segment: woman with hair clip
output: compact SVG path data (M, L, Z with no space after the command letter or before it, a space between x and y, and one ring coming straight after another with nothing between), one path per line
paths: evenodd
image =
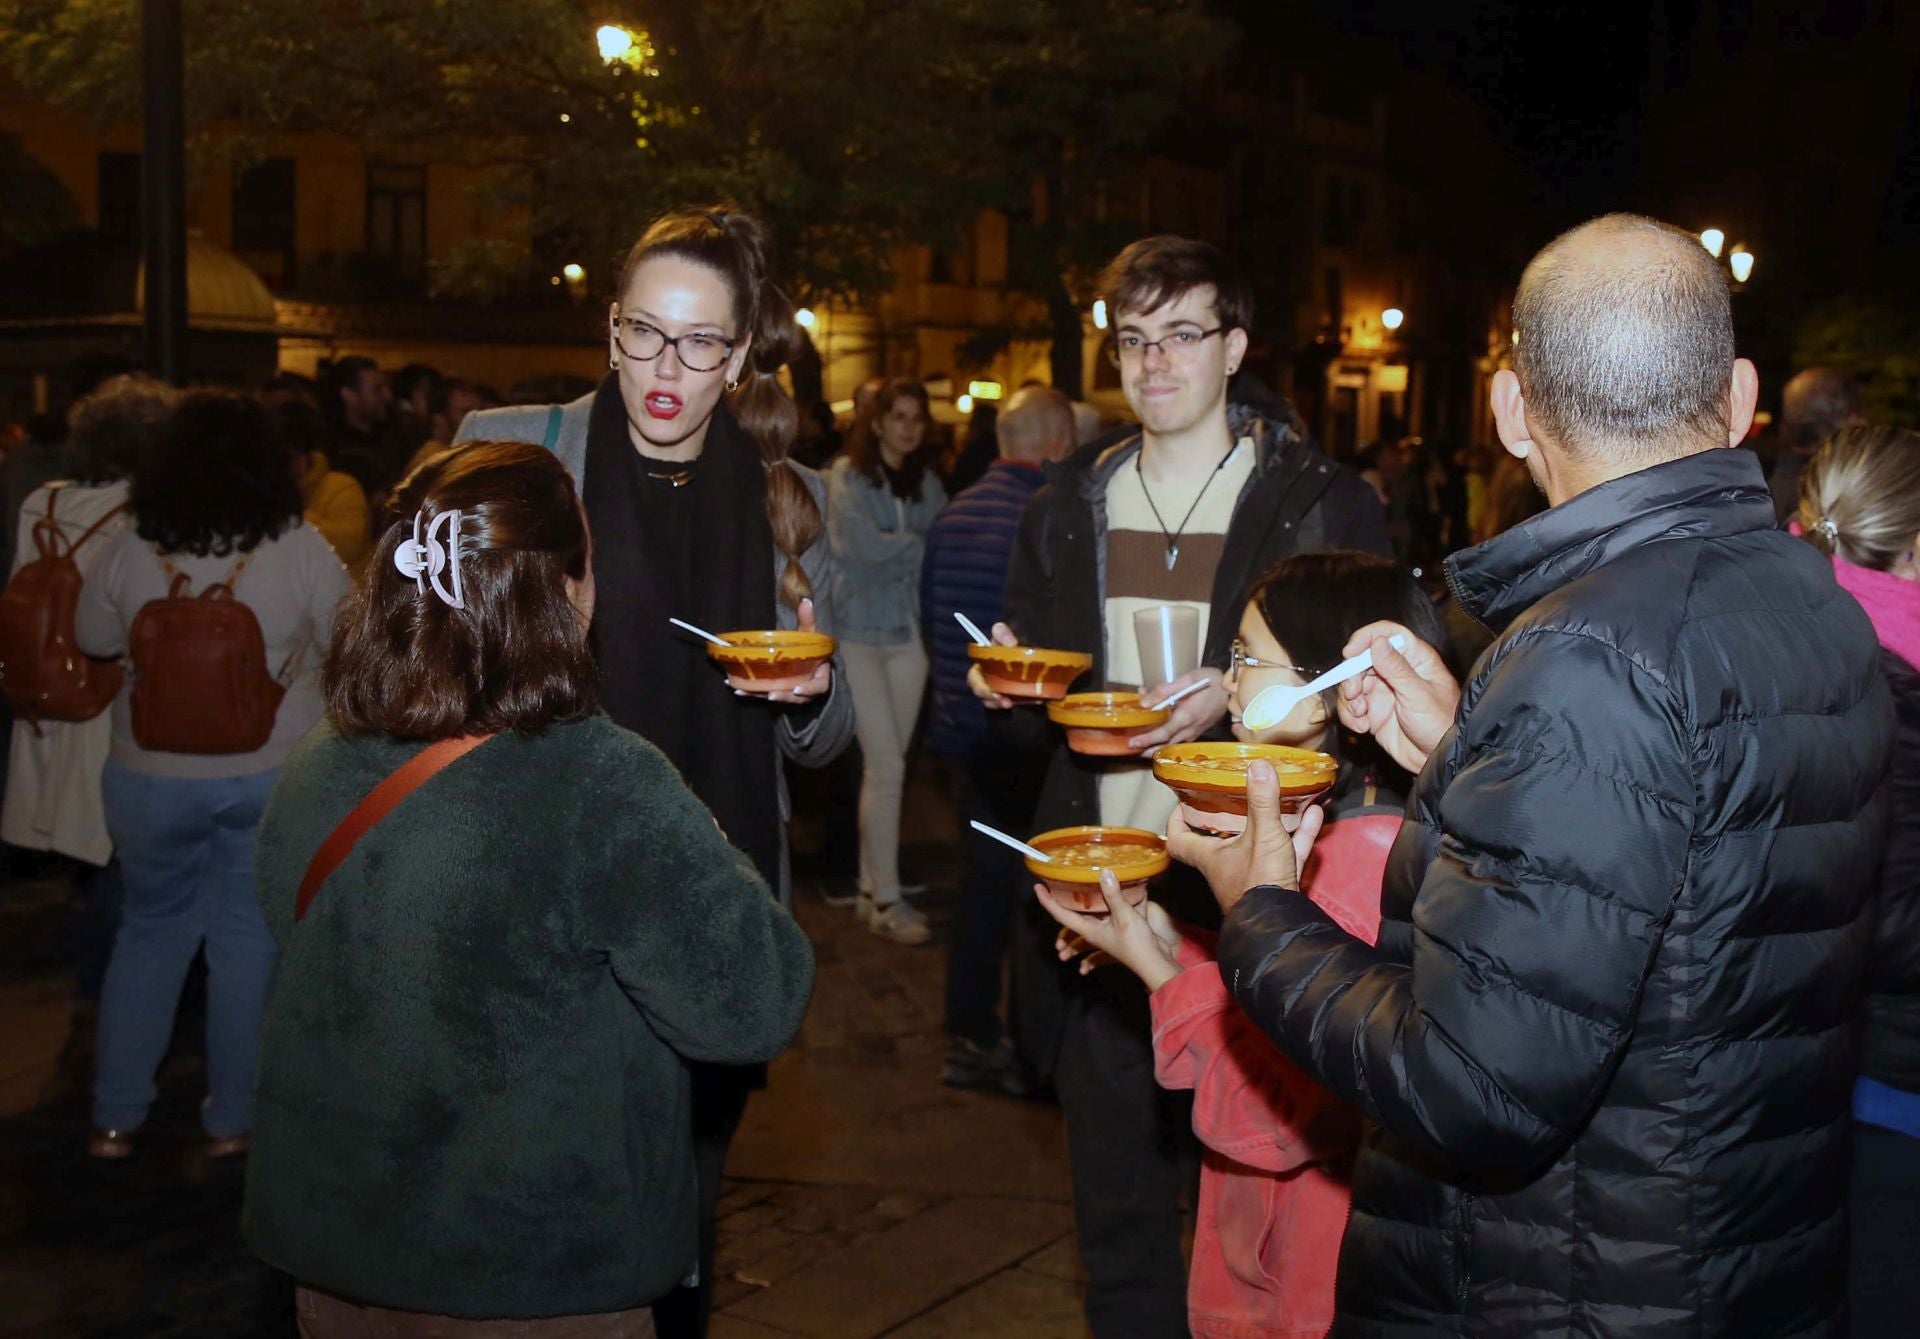
M1817 452L1801 475L1796 530L1831 560L1838 585L1858 601L1874 626L1896 711L1890 785L1891 823L1881 874L1865 993L1859 1078L1855 1087L1850 1219L1849 1311L1857 1339L1910 1334L1913 1326L1911 1250L1920 1225L1920 560L1920 434L1892 427L1842 428Z
M863 761L863 778L859 804L860 866L857 902L860 919L877 936L907 945L927 944L931 936L925 917L904 900L899 869L899 826L908 750L930 666L919 626L919 579L926 534L948 496L926 465L926 433L931 418L927 393L921 383L900 377L883 384L869 413L856 421L847 451L829 470L829 528L834 559L834 597Z
M299 1333L309 1339L407 1335L640 1339L655 1332L647 1307L688 1275L698 1257L695 1160L689 1126L693 1062L752 1063L777 1055L798 1028L811 989L813 956L804 935L655 748L601 716L586 631L596 602L587 525L568 474L550 454L528 443L474 443L430 460L399 486L393 519L334 627L323 678L327 718L289 758L260 833L260 901L282 957L264 1028L245 1222L249 1244L298 1282Z
M832 631L824 485L816 475L785 458L797 431L798 411L774 378L799 345L792 307L772 281L767 230L751 216L720 207L667 213L648 227L624 260L609 313L609 373L594 392L567 405L524 407L469 414L457 439L543 443L559 457L578 484L594 538L593 571L599 593L590 636L606 713L660 748L786 905L790 901L783 757L809 767L823 766L844 748L853 731L853 709L830 663L796 691L743 699L727 686L698 641L668 623L672 616L713 631L782 627ZM655 1308L665 1336L703 1334L711 1295L713 1227L725 1152L761 1072L701 1067L695 1071L694 1125L700 1176L702 1255L699 1283Z

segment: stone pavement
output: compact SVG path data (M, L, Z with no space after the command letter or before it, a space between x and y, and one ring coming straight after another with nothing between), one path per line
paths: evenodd
M1083 1334L1061 1120L1054 1107L950 1090L939 1084L944 953L881 943L803 882L796 910L820 955L817 991L799 1040L772 1068L768 1090L753 1100L731 1159L721 1221L714 1339L899 1336L921 1339L1079 1339ZM292 1335L291 1284L247 1253L236 1228L244 1171L200 1156L195 1106L204 1084L197 1008L189 999L140 1154L127 1165L94 1164L83 1156L93 1021L71 1005L71 882L55 875L0 884L0 1339L124 1339ZM935 885L921 903L940 929L953 900L952 825L926 775L917 776L906 827L920 839L906 859Z

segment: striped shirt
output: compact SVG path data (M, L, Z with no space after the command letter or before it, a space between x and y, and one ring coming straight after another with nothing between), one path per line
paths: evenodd
M1158 687L1141 683L1141 658L1133 617L1136 612L1165 605L1192 608L1198 615L1198 640L1181 653L1195 665L1207 638L1213 584L1237 501L1251 478L1258 455L1251 438L1241 438L1217 471L1187 483L1146 485L1136 463L1116 470L1107 483L1107 573L1105 615L1108 684L1118 692ZM1177 801L1172 791L1152 778L1150 762L1122 759L1107 764L1099 782L1100 822L1163 832ZM1184 518L1189 518L1179 534L1176 559L1170 563L1170 537Z

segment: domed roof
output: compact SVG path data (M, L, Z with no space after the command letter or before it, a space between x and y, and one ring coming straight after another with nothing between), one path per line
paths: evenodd
M62 318L115 323L138 322L144 310L145 273L138 246L78 231L21 252L7 266L15 281L0 287L0 316L37 319ZM272 332L276 318L273 296L255 272L229 250L193 234L186 240L189 323L193 328Z
M186 244L189 323L197 326L271 328L276 321L273 295L255 272L230 251L191 233ZM135 277L134 309L145 312L146 268L143 260Z

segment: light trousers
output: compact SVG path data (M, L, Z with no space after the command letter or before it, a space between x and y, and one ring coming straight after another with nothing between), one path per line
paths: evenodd
M928 674L928 657L918 637L896 645L876 645L841 641L842 660L855 711L856 731L864 762L859 811L860 847L859 887L882 906L901 897L898 861L900 819L906 772L906 759Z

